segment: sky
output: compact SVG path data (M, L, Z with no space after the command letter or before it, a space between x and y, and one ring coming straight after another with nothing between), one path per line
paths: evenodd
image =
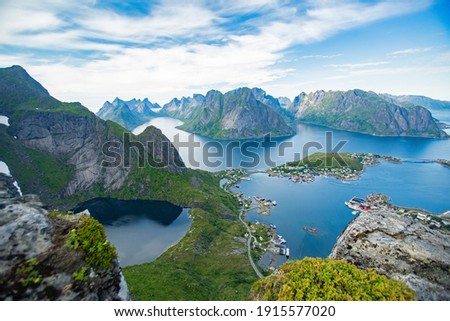
M437 99L450 100L450 0L321 0L311 1L275 0L121 1L81 0L77 1L57 0L0 0L0 68L20 64L55 97L63 101L79 101L95 113L106 100L144 98L163 104L175 97L188 96L214 89L224 92L239 87L260 87L273 97L286 96L292 99L300 93L321 90L347 90L357 88L381 93L425 95Z

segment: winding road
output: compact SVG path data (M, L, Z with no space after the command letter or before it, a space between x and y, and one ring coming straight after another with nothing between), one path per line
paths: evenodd
M244 207L245 205L242 199L240 198L242 205L239 215L239 219L246 228L248 232L249 236L247 240L247 246L248 258L255 272L259 278L263 278L264 277L254 262L252 257L251 254L251 239L254 238L249 227L242 217L245 211Z

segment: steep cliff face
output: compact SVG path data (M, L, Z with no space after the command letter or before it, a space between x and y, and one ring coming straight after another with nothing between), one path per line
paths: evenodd
M181 128L188 131L215 138L224 139L234 139L262 137L269 133L273 136L289 136L295 134L294 130L288 126L281 116L273 109L257 99L253 91L248 88L240 88L223 94L214 90L208 92L203 103L192 115ZM257 91L256 91L259 98L270 99Z
M360 90L352 90L347 92L335 91L318 91L310 94L302 93L295 98L290 108L290 110L297 120L310 123L326 126L333 128L364 133L373 135L390 136L403 136L434 137L443 138L448 136L439 127L429 111L423 107L417 106L402 107L372 92L367 92Z
M0 300L119 300L120 283L122 277L117 260L112 260L108 268L100 268L86 264L86 254L67 245L71 231L78 228L81 220L81 216L71 216L56 218L49 217L48 213L42 206L38 197L31 195L19 196L12 183L13 179L0 173Z
M371 268L379 273L402 281L415 291L419 300L450 300L450 236L444 232L434 229L410 217L398 215L393 209L383 208L362 213L350 223L338 239L336 244L331 253L330 258L344 260L354 264L360 268L365 269Z
M40 112L38 113L30 113L20 121L14 123L9 130L12 136L17 137L17 141L25 146L48 154L60 159L64 159L66 164L73 168L74 175L62 192L63 196L69 196L86 189L96 184L106 186L108 190L116 190L121 186L131 169L123 166L111 167L102 166L103 161L107 161L108 157L103 153L102 148L105 143L111 140L119 141L123 137L117 137L109 127L114 125L105 123L93 115L85 116L74 115L69 113ZM119 149L123 152L123 146Z
M38 193L47 204L52 204L56 198L70 196L99 185L106 191L116 191L124 185L130 172L139 166L137 160L144 155L137 155L134 149L127 148L124 143L124 134L129 134L130 141L141 141L145 147L152 143L157 147L164 142L171 148L146 150L148 160L157 160L165 165L165 169L177 173L185 167L176 150L159 130L150 129L139 136L132 135L124 128L110 121L103 121L78 103L63 103L45 94L40 85L19 67L0 69L0 85L10 82L11 86L0 86L0 98L5 102L0 111L10 117L10 127L0 126L0 159L7 164L27 193ZM104 166L113 160L107 150L114 151L118 163L114 166ZM125 150L130 151L130 166L124 166ZM18 99L10 99L10 97L20 97L22 90L31 94ZM34 92L27 88L37 88ZM11 75L17 74L16 79ZM113 142L113 146L107 147Z

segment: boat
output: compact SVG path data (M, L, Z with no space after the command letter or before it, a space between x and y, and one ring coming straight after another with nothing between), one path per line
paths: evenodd
M277 205L277 203L274 199L274 201L272 201L272 205L275 206Z
M281 247L279 251L280 256L281 255L285 255L285 248Z
M290 251L289 248L286 248L285 253L285 254L288 259L290 255Z
M349 204L349 202L347 201L344 203L347 207Z
M311 234L313 234L317 232L317 228L315 228L304 226L303 229L307 232Z
M354 210L356 211L352 211L352 214L355 215L359 214L361 212Z

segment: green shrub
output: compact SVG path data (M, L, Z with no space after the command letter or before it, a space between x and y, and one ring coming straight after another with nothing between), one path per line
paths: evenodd
M87 267L82 267L80 270L73 273L73 276L76 281L85 281L89 280L89 277L86 272L88 271Z
M20 279L20 283L25 287L31 284L37 284L41 282L42 278L38 270L36 269L39 263L35 257L24 262L20 263L16 271L16 277L17 275Z
M250 297L255 300L302 301L333 300L343 300L347 301L356 300L360 301L377 300L414 300L416 294L403 283L378 274L374 270L364 271L349 263L337 260L314 258L306 258L300 261L290 261L281 266L279 272L258 281L253 285Z
M98 221L91 217L84 215L81 220L77 228L71 230L67 244L70 247L76 250L82 250L85 254L85 260L90 266L107 269L111 267L111 260L117 258L117 253L115 247L109 243L106 237L105 231L102 225Z

